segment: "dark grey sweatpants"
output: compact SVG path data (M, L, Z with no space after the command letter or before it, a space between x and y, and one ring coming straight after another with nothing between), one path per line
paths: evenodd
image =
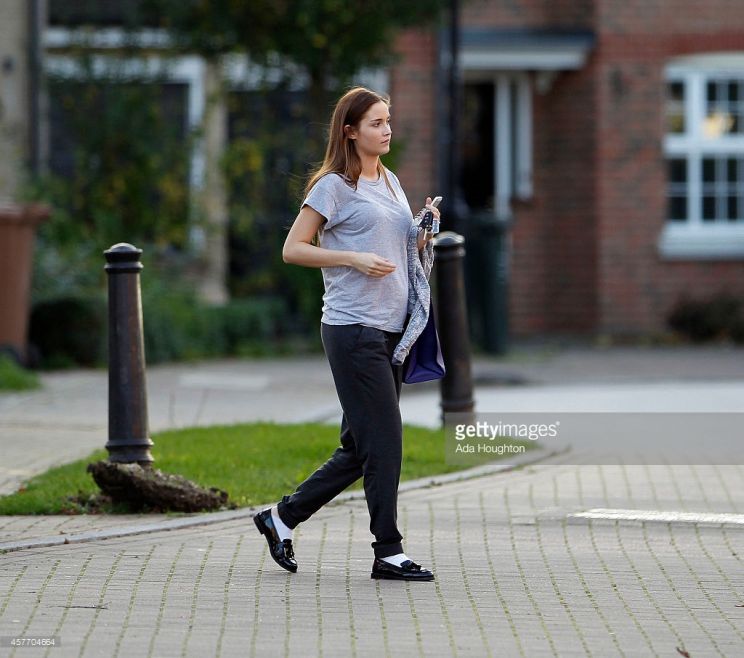
M280 518L288 527L293 528L310 517L315 512L362 476L370 518L370 529L375 538L372 546L376 557L385 557L403 552L401 541L402 537L397 528L397 497L402 457L402 425L399 407L399 401L402 378L402 367L391 364L392 353L402 334L388 332L358 324L332 325L321 323L321 338L328 359L343 412L339 446L329 460L298 486L293 494L283 497L277 507Z

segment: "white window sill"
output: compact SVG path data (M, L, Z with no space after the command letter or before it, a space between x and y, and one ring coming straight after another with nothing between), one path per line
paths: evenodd
M733 227L725 226L695 227L677 226L668 223L659 237L657 244L658 252L663 260L744 260L744 226Z

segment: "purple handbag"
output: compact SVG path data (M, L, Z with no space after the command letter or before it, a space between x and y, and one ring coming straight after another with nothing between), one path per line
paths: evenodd
M434 318L433 304L430 299L429 315L425 328L415 341L403 363L403 382L409 384L418 383L440 379L445 375L446 371Z

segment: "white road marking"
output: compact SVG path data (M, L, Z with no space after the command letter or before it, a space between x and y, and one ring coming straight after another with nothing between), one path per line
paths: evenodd
M744 514L724 513L689 512L654 510L596 508L583 512L569 514L569 517L595 519L640 521L669 522L727 524L733 524L744 525Z

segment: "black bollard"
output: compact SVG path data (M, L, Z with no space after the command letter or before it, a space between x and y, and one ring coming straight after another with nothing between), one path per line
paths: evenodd
M437 326L447 373L440 383L442 414L443 423L447 413L452 412L473 414L474 408L473 387L471 371L471 357L464 282L463 261L465 255L464 236L450 231L446 231L439 234L434 241L436 256L437 309Z
M105 252L106 262L105 270L108 275L109 343L109 438L106 447L109 453L109 462L138 463L142 466L149 466L154 461L149 449L153 444L148 435L148 424L143 327L139 274L143 266L140 262L142 251L127 243L118 243Z

